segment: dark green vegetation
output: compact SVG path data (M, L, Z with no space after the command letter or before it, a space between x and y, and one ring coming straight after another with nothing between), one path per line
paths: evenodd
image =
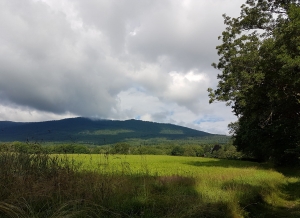
M168 124L164 124L135 120L120 121L104 120L93 120L86 118L71 118L62 120L30 123L24 123L0 121L0 142L7 142L18 141L31 143L56 142L79 143L98 145L112 144L126 141L136 145L145 144L152 144L164 143L168 141L181 140L181 141L186 140L209 143L226 143L230 138L222 135L216 135L184 127Z
M104 155L115 154L150 155L164 155L179 156L202 157L211 157L225 159L247 159L247 157L236 151L236 148L230 143L220 145L212 144L203 144L196 141L179 141L167 142L163 141L158 144L145 143L137 145L129 143L123 142L107 145L98 146L86 144L68 143L43 143L45 144L21 142L16 141L12 142L0 143L0 152L12 150L23 153L34 154L44 153L51 154L106 154ZM136 143L141 141L137 140ZM217 147L219 149L213 149Z
M212 65L223 72L218 76L219 82L217 90L209 89L210 95L210 102L217 101L224 101L231 105L234 112L239 118L238 123L229 124L234 137L234 143L239 150L257 159L264 161L271 159L277 165L294 165L299 162L300 150L300 28L300 2L295 0L247 0L245 5L241 6L241 15L237 18L230 18L224 14L224 21L227 27L220 38L224 41L217 49L220 56L219 63Z
M0 217L7 218L72 217L76 218L83 217L179 217L209 217L213 218L220 217L224 218L237 217L281 217L291 218L300 216L300 176L299 172L288 170L288 177L255 163L224 160L220 161L206 158L190 159L183 157L163 157L162 160L169 159L170 163L166 162L161 163L174 165L183 164L179 166L196 170L192 175L183 175L179 173L168 176L166 170L156 175L149 173L151 166L151 159L141 156L142 170L138 172L130 170L130 164L137 162L120 162L121 171L117 172L105 170L121 157L109 156L99 156L101 165L97 167L104 170L98 172L97 168L86 170L81 170L80 165L76 160L74 155L69 157L65 155L55 156L44 154L31 154L11 151L0 152ZM85 158L86 163L96 156Z

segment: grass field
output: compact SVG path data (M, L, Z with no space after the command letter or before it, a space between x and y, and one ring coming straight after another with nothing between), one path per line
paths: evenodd
M182 157L151 155L112 155L108 156L102 155L69 155L68 158L80 164L80 169L100 173L106 173L116 175L139 175L154 176L160 178L162 183L171 183L180 178L191 178L193 181L193 191L201 198L203 202L210 204L216 204L220 203L230 205L233 215L239 216L246 215L245 210L247 207L259 210L264 214L271 213L267 216L280 217L289 217L289 213L296 217L300 215L296 210L300 210L300 190L295 190L289 193L288 190L291 187L300 187L300 179L299 174L295 171L293 176L288 176L271 168L266 165L252 162L193 157ZM266 211L268 207L273 208L269 211Z
M0 217L119 217L256 217L285 217L289 218L300 217L300 175L299 170L283 169L272 169L268 165L250 162L193 157L185 157L141 155L57 155L44 155L8 154L2 153L0 157L1 171L0 208Z

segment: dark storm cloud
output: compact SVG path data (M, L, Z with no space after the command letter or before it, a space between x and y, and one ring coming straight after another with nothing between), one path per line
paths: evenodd
M168 64L168 68L180 70L189 70L195 68L207 69L213 60L217 57L214 48L218 44L217 38L221 33L223 27L222 10L222 1L179 1L174 0L162 1L158 0L146 1L133 0L127 1L121 1L113 0L105 3L97 0L91 0L87 3L82 1L77 1L77 7L80 15L85 23L91 25L100 30L106 35L111 45L118 54L123 53L127 50L133 55L139 55L146 61L150 61L156 63L166 57L172 62Z
M220 43L216 40L224 28L221 14L226 12L236 15L243 0L228 1L230 0L201 1L183 0L129 0L125 1L113 0L109 1L89 0L85 1L51 0L1 0L0 8L0 119L14 119L25 120L35 116L35 120L42 120L43 116L49 118L74 115L120 119L139 117L150 120L177 123L184 122L186 126L193 125L193 121L218 111L217 106L208 106L207 88L216 84L216 71L209 66L218 58L214 47ZM230 117L227 113L221 116Z
M56 113L63 113L67 111L82 115L89 116L96 114L104 116L111 113L112 108L116 107L117 103L115 97L118 92L124 88L128 87L127 82L118 66L118 62L116 62L110 57L101 57L101 52L96 51L90 45L87 37L83 37L81 32L72 29L64 14L59 12L55 13L45 4L40 2L22 1L22 4L17 7L17 3L13 1L2 2L1 25L2 29L0 41L1 46L0 55L1 78L0 82L1 98L13 103L38 109L44 111L50 111ZM103 46L101 40L91 37L96 48L101 50Z

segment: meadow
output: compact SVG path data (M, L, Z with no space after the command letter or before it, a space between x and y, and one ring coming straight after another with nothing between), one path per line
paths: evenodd
M266 164L234 160L228 160L194 157L180 157L160 155L125 155L81 154L55 155L39 154L33 155L17 153L2 152L0 156L1 171L0 212L1 217L300 217L300 175L299 170L285 169L274 169Z

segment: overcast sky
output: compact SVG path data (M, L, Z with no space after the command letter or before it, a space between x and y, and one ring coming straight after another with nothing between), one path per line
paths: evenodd
M211 63L219 61L215 46L221 43L217 38L224 29L222 13L235 17L239 15L240 7L246 0L21 0L0 0L0 120L21 121L41 121L80 116L108 119L136 119L180 125L212 133L228 134L227 124L236 120L230 107L226 107L224 102L209 104L207 87L215 88L218 82L216 78L219 72L211 67Z

